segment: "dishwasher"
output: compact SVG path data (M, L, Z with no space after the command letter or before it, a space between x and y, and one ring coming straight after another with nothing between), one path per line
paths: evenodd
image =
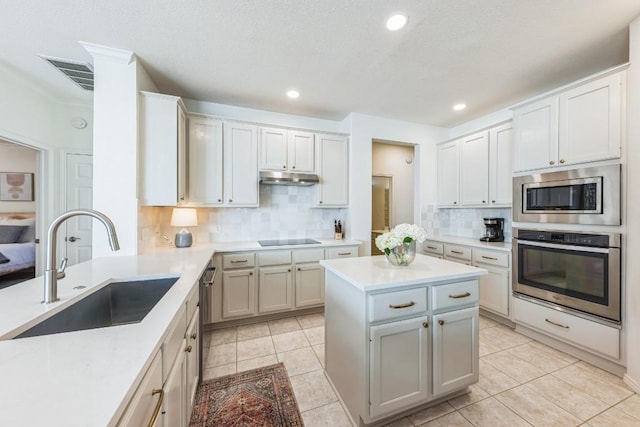
M199 382L202 382L203 374L203 345L204 327L205 319L209 319L210 293L209 291L214 282L216 272L216 268L213 264L213 259L210 259L206 267L199 280L199 304L200 308L199 321L199 349L198 360Z

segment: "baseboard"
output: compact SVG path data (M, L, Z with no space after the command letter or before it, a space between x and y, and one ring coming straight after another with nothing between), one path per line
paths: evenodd
M640 393L640 383L639 383L630 377L625 373L623 377L624 382L636 393Z
M499 323L500 323L513 329L517 325L513 321L501 315L496 314L490 311L480 308L480 315L488 318Z
M244 325L258 323L292 317L318 313L324 313L324 306L320 306L318 307L313 307L304 309L275 313L230 320L211 323L204 325L204 330L207 331Z

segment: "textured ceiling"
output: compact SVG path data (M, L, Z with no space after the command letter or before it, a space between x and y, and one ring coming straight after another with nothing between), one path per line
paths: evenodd
M0 0L1 14L0 60L64 99L89 101L92 94L82 91L36 55L42 54L75 60L91 61L78 40L134 51L162 92L194 99L338 120L353 112L450 127L628 60L628 24L640 14L640 0L184 0L78 0L34 1ZM402 11L409 15L409 24L395 34L384 30L384 20L394 11ZM302 94L296 101L285 98L285 91L294 87ZM452 112L452 104L464 101L470 107L462 112Z

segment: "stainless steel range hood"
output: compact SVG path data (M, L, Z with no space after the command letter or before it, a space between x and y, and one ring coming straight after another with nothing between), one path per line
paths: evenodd
M285 185L308 186L319 183L319 179L318 175L309 173L298 173L274 171L260 171L260 184L279 185Z

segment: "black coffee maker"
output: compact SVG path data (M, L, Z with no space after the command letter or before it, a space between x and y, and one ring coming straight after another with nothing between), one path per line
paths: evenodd
M480 241L493 242L503 242L504 240L503 226L504 226L504 218L483 218L485 227L483 237L480 238Z

